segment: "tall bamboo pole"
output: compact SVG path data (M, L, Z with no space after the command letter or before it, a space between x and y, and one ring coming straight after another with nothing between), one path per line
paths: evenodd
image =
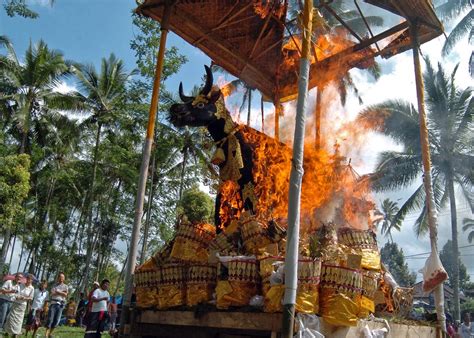
M156 116L158 106L161 78L163 67L166 42L168 32L169 20L175 1L171 0L165 2L163 17L161 23L161 34L154 81L151 101L149 111L149 116L146 135L143 150L141 167L136 199L135 217L130 242L130 247L125 278L125 284L121 319L120 332L122 336L128 336L130 333L130 309L132 292L133 276L135 268L138 250L138 244L140 233L141 221L143 213L144 199L151 151L154 135Z
M411 23L410 31L413 45L413 55L415 74L416 88L418 104L420 131L420 140L422 149L423 175L423 180L426 197L426 204L430 237L431 251L438 256L437 241L437 217L432 186L431 165L429 142L429 138L426 120L426 116L424 100L424 85L422 75L419 51L419 41L417 29L417 23ZM444 291L442 282L434 291L435 304L438 322L442 330L446 332L446 319L444 309Z
M300 208L301 186L303 174L303 160L305 128L305 114L309 79L310 57L311 50L310 47L312 28L313 0L305 0L303 18L303 30L302 53L300 61L300 73L298 88L298 94L293 147L293 158L290 178L288 216L288 222L287 241L285 263L285 288L282 330L282 338L288 338L293 337L293 333L298 275L299 230L300 220Z
M280 120L280 116L282 108L279 97L274 100L275 115L274 118L274 137L278 142L279 140L280 135L279 128Z

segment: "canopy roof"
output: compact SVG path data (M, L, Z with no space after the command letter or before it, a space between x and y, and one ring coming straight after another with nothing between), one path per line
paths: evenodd
M245 82L251 87L260 90L268 99L284 101L293 98L297 92L298 62L300 46L300 37L288 28L293 22L287 22L287 2L282 0L262 1L209 0L177 0L170 16L170 29L189 43L205 52L215 63ZM310 73L310 88L323 84L336 77L344 74L353 67L366 68L373 64L374 57L380 55L387 58L411 48L412 43L409 31L409 23L418 23L420 44L426 42L442 34L444 28L436 16L430 0L363 0L366 2L401 16L404 20L400 23L374 36L369 26L367 30L367 37L362 37L352 30L331 7L330 3L321 2L325 10L330 12L341 24L337 32L327 30L316 22L313 38L313 58ZM161 22L166 0L146 0L137 9L138 13L152 18ZM361 16L365 21L364 13L360 12Z

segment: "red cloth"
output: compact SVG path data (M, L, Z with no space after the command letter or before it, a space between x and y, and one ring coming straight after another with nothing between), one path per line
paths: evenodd
M91 312L92 306L93 304L92 300L92 296L94 291L91 291L88 296L88 301L87 308L88 312Z

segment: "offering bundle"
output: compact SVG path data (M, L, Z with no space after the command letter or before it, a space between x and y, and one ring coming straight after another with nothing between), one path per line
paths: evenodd
M192 223L183 221L179 224L170 255L170 258L175 261L196 262L207 263L209 256L208 250L209 244L215 237L215 227L206 223Z
M345 246L348 254L355 254L361 256L361 267L365 269L380 270L381 266L380 254L377 245L375 233L370 230L362 230L347 228L348 227L339 229L338 236L339 243Z
M181 264L166 264L161 267L161 278L157 284L158 292L158 301L157 305L158 309L165 309L186 304L186 285L187 269L185 265Z
M191 307L200 303L206 303L212 300L212 296L214 292L216 286L217 278L217 266L212 264L207 264L203 265L194 265L189 267L188 274L186 292L186 304Z
M253 296L258 294L260 283L256 258L253 256L224 256L219 257L218 272L218 280L216 290L216 304L218 309L226 309L233 306L244 306L248 305L250 300Z
M337 266L323 265L321 273L320 298L320 313L325 320L332 325L343 326L356 326L360 309L362 292L362 273L358 270L351 269Z
M301 258L298 262L298 285L295 308L297 312L309 314L319 313L319 288L321 269L321 262L319 259Z
M140 268L135 271L134 278L134 282L136 287L136 291L137 305L142 308L150 308L156 305L157 301L158 290L157 287L161 279L161 269L157 266L152 258L145 262Z

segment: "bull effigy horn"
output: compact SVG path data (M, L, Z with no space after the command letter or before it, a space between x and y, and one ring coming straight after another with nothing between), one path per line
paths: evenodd
M179 93L180 99L184 102L188 102L194 99L193 97L189 97L185 95L184 95L182 82L180 82L179 87Z
M212 87L213 83L213 75L211 69L206 65L205 64L206 77L206 81L205 85L201 91L201 94L204 95L208 95Z

